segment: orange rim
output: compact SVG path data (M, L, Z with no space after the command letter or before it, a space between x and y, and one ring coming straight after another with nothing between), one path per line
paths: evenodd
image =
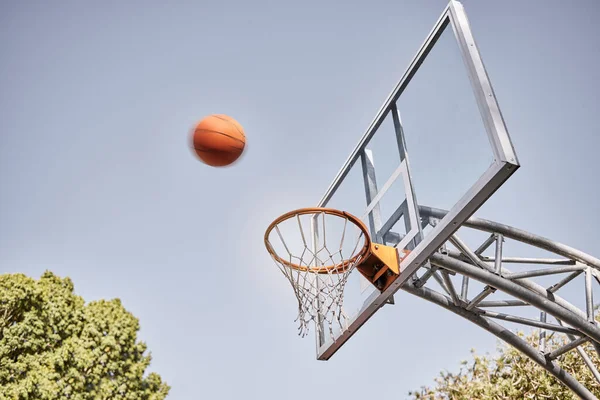
M363 222L352 214L342 211L329 208L316 207L312 208L303 208L288 212L282 215L272 222L267 229L264 236L264 242L267 250L276 261L286 266L299 271L316 273L320 274L333 273L341 273L347 270L351 266L355 264L358 260L367 256L370 250L371 242L367 229ZM346 219L357 226L361 231L365 239L364 245L358 253L350 259L344 260L337 264L317 267L312 267L302 266L291 262L284 259L278 255L271 245L268 238L273 229L280 223L297 216L309 214L320 214L322 213L335 216Z

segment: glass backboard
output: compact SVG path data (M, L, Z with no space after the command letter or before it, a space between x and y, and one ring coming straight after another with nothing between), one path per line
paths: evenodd
M327 360L381 307L394 301L393 295L420 267L427 267L427 259L518 169L519 164L489 79L473 36L462 4L453 0L447 6L397 84L327 190L317 206L334 208L348 212L360 218L367 225L373 242L410 250L410 254L400 263L400 277L382 293L356 272L349 278L344 294L344 309L350 317L347 326L336 327L333 335L317 335L317 359ZM447 214L431 228L421 218L419 210L424 207L448 210Z

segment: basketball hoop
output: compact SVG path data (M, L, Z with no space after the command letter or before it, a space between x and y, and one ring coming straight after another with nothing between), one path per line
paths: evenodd
M348 318L343 309L344 289L349 276L355 268L381 291L385 290L399 274L399 258L396 248L372 243L366 227L360 219L346 212L328 208L303 208L286 213L277 218L266 230L264 238L265 246L280 270L292 285L298 304L299 335L303 337L308 333L311 320L320 331L326 323L330 336L334 338L334 328L337 324L342 330L346 328Z

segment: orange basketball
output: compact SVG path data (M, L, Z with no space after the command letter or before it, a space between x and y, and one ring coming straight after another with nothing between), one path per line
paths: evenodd
M205 163L211 166L220 167L230 165L239 158L245 148L246 138L242 127L237 121L230 117L225 115L210 115L199 122L194 129L192 140L195 152L200 159Z

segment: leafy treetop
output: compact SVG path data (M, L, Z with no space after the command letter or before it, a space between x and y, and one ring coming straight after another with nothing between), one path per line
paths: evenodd
M118 299L94 301L86 305L82 298L74 294L74 286L69 278L60 278L47 271L38 281L21 274L0 274L0 400L9 399L30 400L71 399L78 400L95 399L162 400L167 396L170 388L156 372L143 376L151 361L145 344L136 339L140 327L138 319L126 310Z

